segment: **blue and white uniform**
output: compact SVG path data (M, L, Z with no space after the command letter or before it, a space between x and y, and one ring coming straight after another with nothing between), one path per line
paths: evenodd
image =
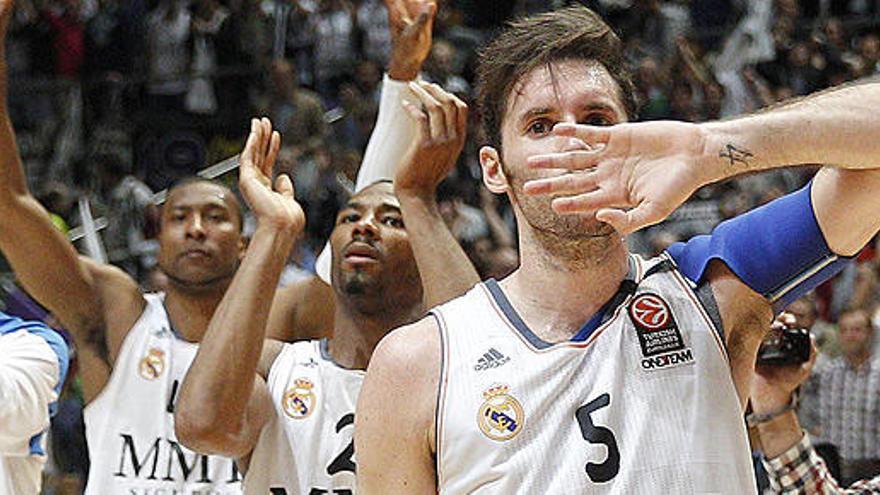
M491 280L432 311L441 329L442 360L436 419L436 435L438 491L443 494L550 493L710 493L738 495L757 491L742 412L730 369L720 315L704 273L712 259L725 263L743 282L779 309L837 272L847 260L830 252L813 212L808 187L718 226L710 235L672 246L666 254L648 261L631 255L629 273L614 297L568 342L544 343L520 317L499 284Z
M39 322L25 321L0 312L0 495L37 495L40 491L42 470L46 460L46 432L68 370L69 350L63 338L58 333Z

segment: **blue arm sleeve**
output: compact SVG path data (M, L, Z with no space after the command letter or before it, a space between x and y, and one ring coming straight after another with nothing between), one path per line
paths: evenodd
M838 256L830 250L816 220L811 201L811 183L801 189L718 225L710 235L697 236L685 243L677 243L669 247L668 252L678 265L682 273L694 283L699 284L710 261L716 259L722 261L745 284L768 299L773 305L774 312L780 311L790 303L838 273L851 258Z

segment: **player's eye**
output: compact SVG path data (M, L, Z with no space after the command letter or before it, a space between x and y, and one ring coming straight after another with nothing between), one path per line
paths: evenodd
M350 212L344 214L340 216L338 224L340 224L356 222L360 218L359 214L354 212Z
M614 125L614 122L604 114L591 114L583 123L588 125L601 126L609 126Z
M544 118L533 121L529 126L528 131L531 135L539 136L543 136L548 134L552 131L553 123L549 119Z
M382 219L382 223L391 226L395 228L404 228L404 223L402 218L394 216L387 216Z

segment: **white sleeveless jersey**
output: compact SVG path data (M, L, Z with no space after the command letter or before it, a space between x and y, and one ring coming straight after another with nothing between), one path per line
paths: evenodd
M443 494L568 494L572 493L667 494L713 493L739 495L757 492L743 418L722 341L695 292L667 256L646 261L631 256L629 276L606 310L604 319L585 340L549 345L529 330L494 281L480 284L462 297L434 309L442 333L443 359L436 422L438 489Z
M355 408L365 372L343 368L334 363L328 354L326 339L285 344L272 366L267 380L274 407L275 414L263 430L253 452L244 482L245 494L262 495L350 495L356 492L354 446L353 441Z
M186 495L232 495L241 493L241 476L231 458L197 454L178 443L174 430L173 409L178 390L195 356L198 346L180 339L173 332L163 304L164 296L160 294L145 295L147 304L143 313L125 338L108 382L102 392L83 410L91 465L86 490L86 495L144 495L165 494Z

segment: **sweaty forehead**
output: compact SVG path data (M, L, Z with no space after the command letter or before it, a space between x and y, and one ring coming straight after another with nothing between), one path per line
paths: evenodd
M505 122L515 121L525 114L536 109L567 109L583 107L587 108L598 106L612 108L621 120L625 120L626 116L625 107L621 101L619 85L604 66L596 61L580 60L562 60L546 65L540 65L523 75L514 85L506 102Z

